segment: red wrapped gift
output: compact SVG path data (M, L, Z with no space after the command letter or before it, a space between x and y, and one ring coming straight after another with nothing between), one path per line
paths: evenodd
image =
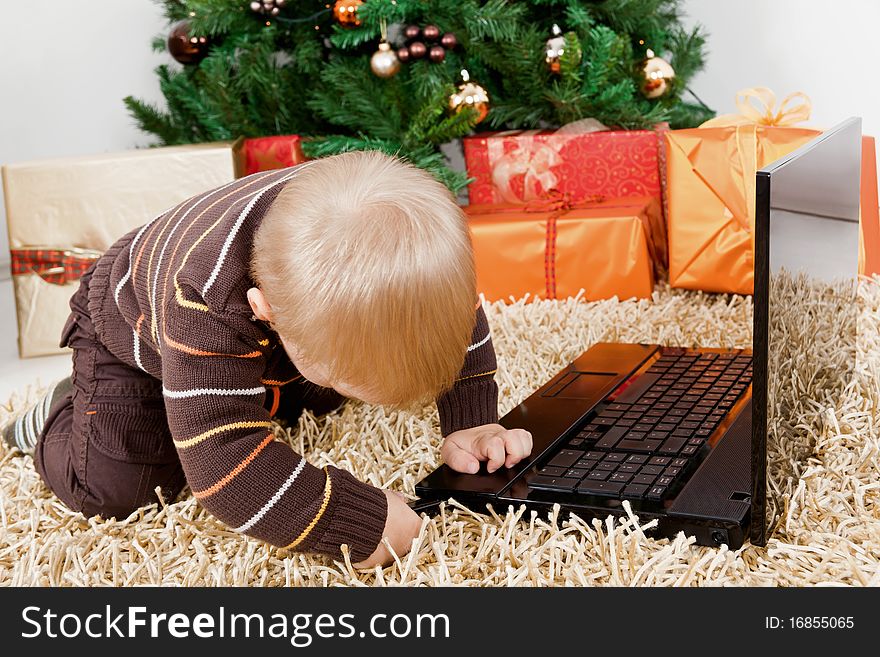
M244 161L243 175L248 175L259 172L289 167L302 162L306 160L302 150L302 138L298 135L282 135L245 139L242 146L241 155Z
M665 173L665 164L663 134L669 127L660 123L655 130L596 130L597 122L587 120L574 123L555 131L521 130L485 133L467 137L463 140L464 153L468 174L475 179L469 186L470 204L515 203L539 198L553 188L565 193L575 202L598 195L610 198L653 196L662 204L662 177Z

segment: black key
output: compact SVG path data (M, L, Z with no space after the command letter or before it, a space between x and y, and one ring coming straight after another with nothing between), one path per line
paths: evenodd
M617 463L601 462L595 466L597 470L608 471L614 471L617 467Z
M581 479L587 476L590 471L579 467L568 470L565 476L572 478Z
M691 429L678 428L672 432L672 436L675 437L687 438L691 437L695 432Z
M623 411L617 411L606 409L599 414L598 418L617 418L623 415Z
M636 419L628 419L622 418L617 420L616 426L627 428L631 427L632 425L636 423Z
M646 453L653 453L660 445L662 441L652 440L635 441L624 439L617 444L615 448L622 451L630 451Z
M645 417L661 417L665 414L663 409L657 409L655 408L650 410L645 413Z
M673 467L683 467L687 465L688 461L688 459L682 458L676 458L672 460L670 465Z
M688 421L684 421L679 424L679 428L693 430L700 428L701 424L698 422Z
M667 489L663 486L654 486L650 488L647 494L647 498L653 500L661 500Z
M688 440L688 444L693 445L700 446L705 442L705 438L692 438Z
M669 464L671 460L669 457L661 456L656 456L651 458L648 462L651 465L656 465L665 466Z
M537 471L542 475L551 476L549 477L561 476L565 473L566 469L561 467L548 466L544 466Z
M529 484L530 487L557 491L573 492L579 481L573 478L557 477L538 475L530 479Z
M577 489L577 493L589 494L613 497L618 497L625 484L619 482L603 481L594 481L587 479L580 483Z
M637 420L641 418L642 414L639 412L631 412L633 411L626 413L622 416L624 420L625 419Z
M623 427L613 427L596 443L596 447L606 449L612 449L622 437L626 433L627 429Z
M674 477L678 475L681 471L681 467L675 467L671 466L666 468L663 472L664 475L670 477Z
M584 444L584 440L581 438L573 438L567 442L567 447L573 449L577 448L581 448Z
M619 453L608 453L602 461L609 462L619 462L624 461L626 455Z
M686 442L686 438L672 437L665 441L658 451L659 454L677 455Z
M647 491L649 487L648 485L638 484L629 484L622 492L623 497L640 498L644 496Z
M645 392L660 378L659 375L646 373L639 377L623 391L623 393L614 400L619 403L629 403L638 400L644 392Z
M693 404L699 401L700 397L696 395L684 395L681 399L682 402Z
M685 409L680 407L674 407L668 411L667 416L686 416L689 412Z
M655 428L656 431L669 432L673 431L677 426L673 423L664 422L657 425Z
M643 422L635 424L632 428L634 431L647 433L653 429L653 423L650 424L643 421Z
M622 482L625 483L629 481L632 476L632 473L620 472L616 472L611 475L608 481Z
M656 475L638 474L632 478L632 482L637 484L650 485L653 483L656 478Z
M574 467L582 469L592 470L598 462L598 460L588 458L584 456L576 463Z
M551 466L567 468L572 466L581 456L583 452L565 449L561 451L549 461L547 465Z
M647 438L657 440L665 440L669 436L669 432L665 431L654 430L648 433Z
M632 454L627 457L626 461L627 463L642 464L646 462L648 457L643 455L636 454Z
M630 408L628 404L616 403L611 403L606 406L606 410L619 411L626 411Z
M598 428L597 424L591 423L584 427L583 431L589 432L596 431Z
M597 460L597 461L601 459L605 456L605 452L595 451L588 451L583 458L589 460Z
M618 466L617 472L623 472L627 473L634 474L638 472L640 467L637 463L623 463Z
M606 471L600 470L595 470L588 475L587 480L599 481L603 481L607 479L610 473Z
M594 419L594 423L600 426L614 426L616 422L616 418L598 417Z
M659 477L656 481L656 485L661 486L667 486L672 483L673 477L666 475Z
M666 410L672 407L672 404L668 402L658 402L653 405L653 408L664 410Z
M695 435L699 437L707 437L712 434L712 430L707 428L701 428L696 431Z
M692 455L697 452L699 448L694 445L686 445L681 451L680 453L686 455Z
M644 440L647 436L646 432L634 431L630 431L626 434L625 438L629 440Z
M663 466L649 465L643 465L640 469L638 474L653 475L657 475L661 474L663 470Z

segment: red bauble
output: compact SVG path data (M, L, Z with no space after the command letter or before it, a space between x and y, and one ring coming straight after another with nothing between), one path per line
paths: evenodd
M454 49L458 43L457 38L454 33L449 32L444 34L441 39L441 45L447 49Z
M410 25L405 28L404 35L407 40L415 39L419 37L421 30L417 25Z
M173 26L168 38L167 45L169 52L175 60L182 64L198 64L207 54L210 46L208 38L203 36L190 36L189 31L190 22L183 20Z
M432 62L438 63L444 61L446 54L446 49L439 45L435 45L430 48L429 57Z
M435 41L440 35L440 30L436 25L430 24L422 28L422 33L424 37L427 41Z
M411 57L411 53L407 47L401 47L397 52L397 57L401 62L405 62L409 61Z
M333 13L337 21L344 27L349 27L360 26L361 22L357 14L358 8L363 4L363 0L337 0L333 8Z
M417 41L409 44L409 51L412 58L419 59L425 56L427 52L427 48L424 43Z

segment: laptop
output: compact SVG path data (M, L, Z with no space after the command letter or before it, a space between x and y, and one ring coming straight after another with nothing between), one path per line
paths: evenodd
M799 149L756 173L754 329L753 349L682 348L648 344L596 343L498 421L505 427L527 429L533 436L533 453L513 468L487 473L484 464L476 475L458 473L443 465L417 484L414 509L430 512L450 497L478 512L513 505L548 511L554 504L585 519L625 514L624 500L644 524L656 518L655 535L671 537L682 531L702 545L738 548L749 538L753 544L764 545L779 518L796 463L810 455L809 431L802 426L804 410L792 380L816 381L816 368L826 368L825 404L842 390L855 371L855 332L843 331L852 344L845 349L828 350L828 342L811 347L809 338L855 326L856 308L854 293L858 263L861 120L854 117L823 133ZM829 290L838 296L829 304Z

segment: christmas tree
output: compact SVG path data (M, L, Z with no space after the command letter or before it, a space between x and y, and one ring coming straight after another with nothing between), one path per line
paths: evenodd
M702 103L684 100L688 80L702 67L705 36L699 27L690 31L682 28L678 0L529 0L340 0L328 3L311 0L160 0L171 27L154 41L156 51L168 48L181 65L162 65L156 70L167 106L164 110L128 96L124 101L141 127L166 145L279 134L304 135L306 155L318 156L359 149L378 149L403 156L431 171L456 192L466 184L466 174L448 169L439 146L476 130L553 127L590 116L610 126L641 128L666 120L674 127L692 127L713 115Z

